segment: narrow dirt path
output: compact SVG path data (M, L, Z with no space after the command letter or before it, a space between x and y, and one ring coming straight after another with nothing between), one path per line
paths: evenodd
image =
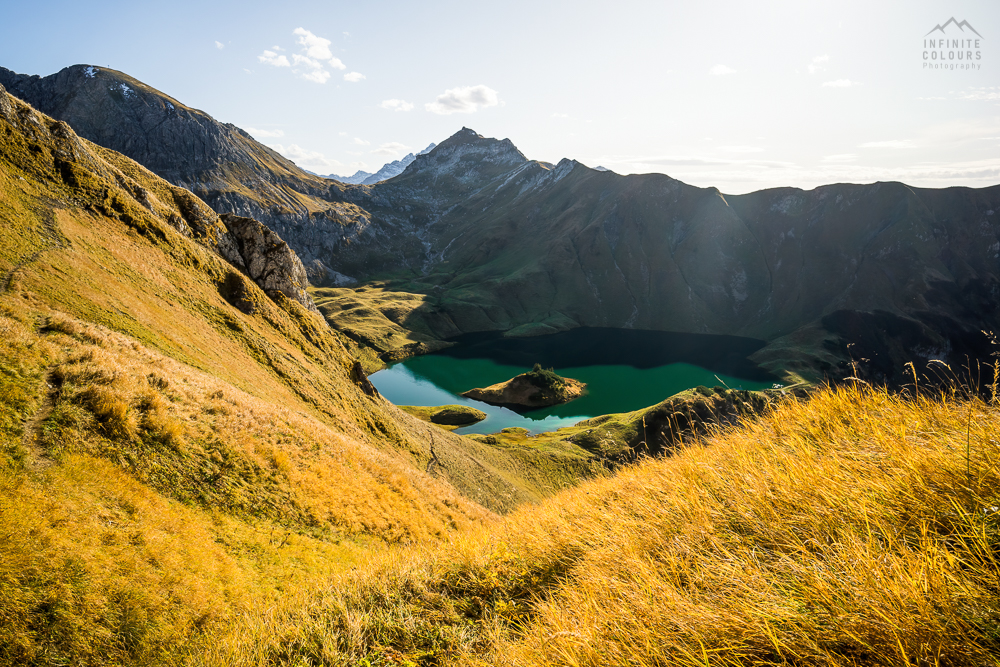
M41 388L44 395L43 399L39 407L31 417L25 422L23 427L22 444L27 453L26 463L29 469L36 471L40 471L49 467L54 463L52 459L45 455L41 445L41 427L45 420L51 415L59 396L61 388L51 380L54 366L47 368Z

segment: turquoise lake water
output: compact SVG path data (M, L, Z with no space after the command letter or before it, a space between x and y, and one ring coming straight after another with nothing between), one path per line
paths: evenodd
M443 352L411 358L371 375L369 379L385 398L397 405L435 406L449 404L469 405L487 413L487 420L457 430L461 433L492 433L506 427L523 427L535 434L574 424L581 420L609 413L626 412L653 405L678 392L700 385L711 386L721 385L750 390L771 387L776 380L746 360L746 355L763 344L744 338L651 332L624 332L602 329L578 330L529 339L503 339L493 335L464 336L455 347ZM588 394L566 404L521 413L462 397L460 392L501 382L530 370L535 361L563 375L588 383Z

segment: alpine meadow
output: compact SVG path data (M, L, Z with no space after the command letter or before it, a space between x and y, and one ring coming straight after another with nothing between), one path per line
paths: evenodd
M1000 152L992 42L1000 17L988 4L804 7L790 3L627 3L620 7L516 2L511 6L297 4L293 7L179 6L173 11L49 1L53 32L43 31L27 4L10 7L0 43L5 65L57 72L31 75L0 67L0 665L180 667L435 666L1000 666ZM937 48L942 39L970 42L960 58ZM543 160L564 146L582 157Z

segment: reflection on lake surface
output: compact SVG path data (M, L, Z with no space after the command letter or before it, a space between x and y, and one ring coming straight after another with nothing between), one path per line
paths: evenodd
M556 334L530 338L503 338L495 333L466 335L455 339L457 345L441 352L408 359L369 376L376 388L393 404L428 406L452 404L470 405L487 413L487 420L457 430L461 433L492 433L511 426L525 427L535 434L574 424L580 420L609 413L626 412L653 405L678 392L699 385L749 389L769 388L776 379L746 359L765 343L749 338L612 329L582 328ZM521 414L460 396L460 392L501 382L529 370L536 362L588 384L588 394L568 403Z

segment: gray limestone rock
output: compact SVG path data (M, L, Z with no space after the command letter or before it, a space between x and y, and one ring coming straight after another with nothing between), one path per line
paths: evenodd
M248 275L270 296L277 292L299 303L312 312L320 314L307 290L308 280L304 266L296 254L281 237L257 220L230 214L222 214L221 219L234 243Z

